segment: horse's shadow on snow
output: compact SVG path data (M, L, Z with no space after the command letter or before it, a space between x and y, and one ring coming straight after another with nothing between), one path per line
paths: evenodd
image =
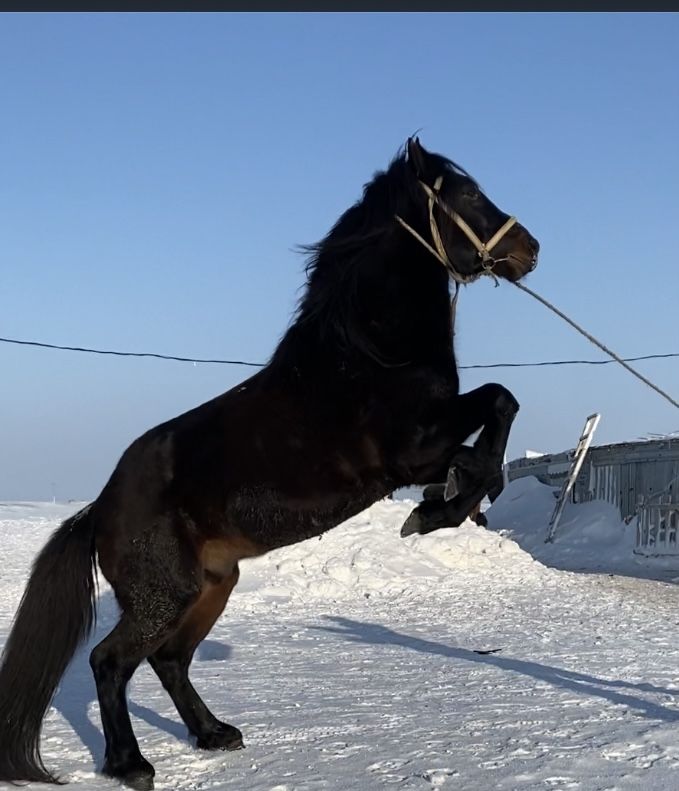
M335 634L351 642L375 645L394 645L409 650L495 667L502 670L532 677L581 695L599 697L617 705L624 705L636 711L643 717L670 722L679 722L679 711L667 708L637 696L633 692L646 692L666 695L675 698L679 695L679 689L672 690L645 683L634 683L618 680L611 680L530 661L515 659L495 653L485 654L399 633L381 625L361 622L337 616L326 616L335 626L315 626L311 628Z
M91 720L89 712L90 704L97 701L96 687L89 663L89 655L93 647L104 638L117 622L118 612L113 594L109 591L101 596L97 604L98 615L97 626L87 644L78 651L62 680L52 704L74 730L90 753L96 767L103 763L105 745L98 712L94 712ZM130 714L182 741L188 741L188 731L183 722L170 719L134 701L134 679L131 685L132 693L128 700ZM231 652L230 646L205 639L198 648L194 661L226 660ZM159 680L153 677L161 694L165 694Z

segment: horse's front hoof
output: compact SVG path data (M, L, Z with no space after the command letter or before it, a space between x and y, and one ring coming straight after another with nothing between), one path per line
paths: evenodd
M404 538L412 535L421 533L422 523L417 512L417 508L411 513L402 526L400 533L400 537Z
M219 727L212 732L198 738L196 744L199 749L210 750L222 750L231 751L240 749L244 749L242 733L235 727L222 722Z
M423 535L446 527L457 527L464 521L466 514L461 517L454 512L453 508L442 500L427 500L419 504L411 513L401 528L400 534L402 538L415 534Z
M103 774L117 779L126 787L139 791L152 791L154 787L154 781L155 771L152 765L142 757L134 766L117 767L107 761L102 770Z
M428 484L422 491L422 496L423 500L443 500L446 487L446 483L436 483L432 484Z
M484 527L488 527L488 520L483 512L479 512L476 516L473 517L473 521L479 526Z

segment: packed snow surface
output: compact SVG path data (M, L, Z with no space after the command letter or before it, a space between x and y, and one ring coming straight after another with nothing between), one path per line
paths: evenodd
M512 483L488 511L489 530L467 521L462 527L401 540L398 530L415 503L383 500L319 539L313 539L243 564L241 580L224 614L197 653L191 678L216 715L242 729L247 749L233 753L205 753L194 748L172 704L148 665L141 666L130 686L130 711L143 754L156 766L156 789L260 791L372 791L384 788L471 791L579 791L677 790L679 779L679 589L667 580L679 574L666 559L661 567L633 556L633 525L625 525L612 507L599 503L568 507L555 544L544 545L548 519L554 504L553 490L529 479ZM86 648L75 657L46 716L42 757L77 789L114 789L118 784L97 774L105 748ZM55 526L82 504L0 503L0 644L4 642L34 556ZM95 643L113 626L118 613L111 591L103 584Z

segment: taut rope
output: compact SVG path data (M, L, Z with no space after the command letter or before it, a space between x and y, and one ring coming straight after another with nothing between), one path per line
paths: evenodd
M463 218L442 200L439 193L443 178L439 176L431 189L425 182L419 181L428 196L428 208L433 246L398 215L395 216L397 221L425 247L447 270L450 276L455 282L455 293L451 301L451 317L454 322L460 283L468 283L483 275L490 275L498 285L497 277L491 269L499 261L491 256L491 251L516 222L516 218L510 217L488 242L483 243ZM450 259L443 244L433 211L436 203L460 228L472 243L483 263L483 269L476 275L466 276L457 271ZM666 392L653 383L629 365L618 355L604 345L548 301L526 286L518 282L512 284L527 293L556 314L596 346L675 407L679 409L679 403Z
M663 390L650 381L624 361L621 357L604 345L548 301L526 286L518 282L514 282L513 285L532 296L541 303L560 317L601 350L623 366L628 371L655 391L677 408L679 408L679 403Z

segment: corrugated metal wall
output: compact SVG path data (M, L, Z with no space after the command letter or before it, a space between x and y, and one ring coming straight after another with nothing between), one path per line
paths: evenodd
M679 503L679 438L591 447L588 453L573 490L572 497L575 502L602 499L619 507L622 518L634 515L639 503L669 487L669 501ZM555 486L561 486L568 472L573 451L526 459L520 459L510 462L508 472L510 480L532 474L543 482Z

